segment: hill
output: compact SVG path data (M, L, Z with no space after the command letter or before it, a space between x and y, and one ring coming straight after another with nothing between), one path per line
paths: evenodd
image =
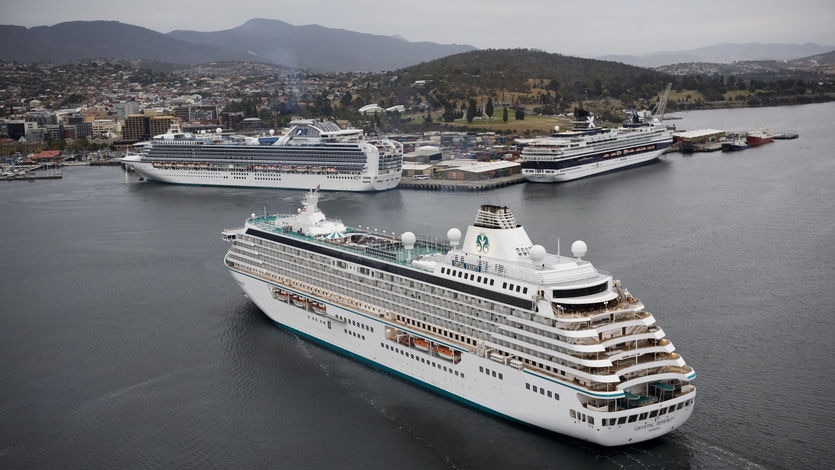
M738 61L791 60L827 52L835 48L831 46L822 46L814 43L796 44L766 43L747 43L743 44L731 43L723 43L689 50L671 51L665 51L639 55L609 55L596 57L601 60L609 60L642 67L657 67L685 63L700 62L726 64Z
M254 59L250 55L216 46L188 43L145 28L112 21L73 21L50 26L28 27L0 25L0 60L11 62L32 63L53 61L58 62L100 58L123 60L141 59L181 64L194 64L215 61L246 61Z
M434 106L444 107L471 98L483 100L490 96L497 101L497 106L520 107L538 107L547 114L568 111L580 103L599 103L612 113L612 107L644 100L648 106L654 103L658 94L670 80L670 76L660 72L615 62L580 58L525 49L504 49L500 50L480 50L457 54L402 69L398 73L398 80L401 86L428 79L426 98Z
M351 71L373 71L394 70L421 62L476 49L466 45L444 45L427 42L410 42L394 37L368 34L313 25L295 26L279 20L253 19L238 27L229 30L212 32L174 31L167 33L170 37L191 43L226 47L249 52L262 59L271 63L320 72Z
M415 43L392 37L359 33L314 25L294 26L275 20L256 19L229 30L213 32L175 31L165 34L144 28L113 21L73 21L50 26L27 28L19 26L0 25L0 61L30 63L53 61L58 62L92 59L140 60L186 65L220 61L256 61L323 72L348 71L372 71L391 70L475 48L464 45L442 45L426 42Z

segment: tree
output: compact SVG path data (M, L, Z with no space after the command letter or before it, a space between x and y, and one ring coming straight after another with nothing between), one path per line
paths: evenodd
M467 109L466 114L466 119L468 123L472 122L475 116L476 112L476 104L475 99L471 98L470 98Z
M508 120L508 108L505 106L503 109L502 121L506 123Z
M444 107L444 111L442 117L442 118L444 122L450 122L454 121L455 117L455 110L451 104L447 103L448 104Z
M340 100L340 103L343 108L347 108L351 106L353 97L352 96L350 91L346 91L345 93Z
M488 97L488 99L485 108L485 113L491 120L494 113L494 107L492 97Z

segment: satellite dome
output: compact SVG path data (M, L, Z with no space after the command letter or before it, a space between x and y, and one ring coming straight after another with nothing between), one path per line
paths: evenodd
M576 240L571 246L572 253L576 258L581 258L585 255L587 251L587 247L586 243L581 240Z
M529 253L530 257L535 264L541 264L545 258L547 254L546 249L541 245L535 245L530 248Z
M217 134L221 134L222 132L222 128L218 127L215 131Z
M414 233L410 232L404 232L401 236L401 240L403 244L405 249L409 250L413 249L416 241L416 237Z
M450 243L453 247L457 246L460 241L461 237L461 231L456 228L450 228L447 233L447 237Z

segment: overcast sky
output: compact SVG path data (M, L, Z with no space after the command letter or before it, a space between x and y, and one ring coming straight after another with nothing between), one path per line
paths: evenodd
M583 1L525 0L294 0L201 0L117 0L0 0L0 24L34 27L78 20L115 20L165 33L175 30L216 31L234 28L253 18L277 19L295 25L314 24L364 33L399 36L409 41L429 41L444 44L466 44L480 49L529 48L582 57L593 57L610 54L637 54L691 49L723 43L744 43L748 42L835 45L835 0L702 0L685 2L672 0L587 0Z

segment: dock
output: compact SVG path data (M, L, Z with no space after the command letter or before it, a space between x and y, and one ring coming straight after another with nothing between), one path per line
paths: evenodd
M462 180L436 179L420 180L408 178L403 178L396 189L409 189L439 191L486 191L524 182L525 178L520 174L480 180Z
M63 174L59 172L60 173L53 173L51 172L46 174L31 174L25 173L21 174L9 175L0 176L0 181L29 181L51 179L59 179L63 178Z

